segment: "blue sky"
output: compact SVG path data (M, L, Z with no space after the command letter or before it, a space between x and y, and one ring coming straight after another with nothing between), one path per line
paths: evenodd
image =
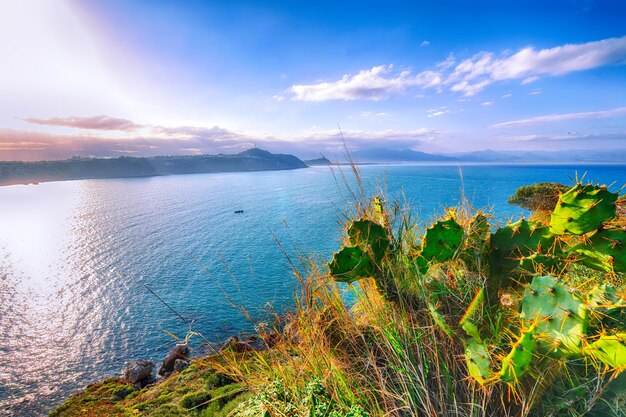
M626 3L618 1L484 2L381 2L223 1L25 0L0 4L0 48L7 64L0 67L0 160L62 158L77 154L101 156L233 152L255 145L275 151L291 152L303 157L341 154L342 145L338 130L339 125L351 149L381 147L439 152L490 150L626 149Z

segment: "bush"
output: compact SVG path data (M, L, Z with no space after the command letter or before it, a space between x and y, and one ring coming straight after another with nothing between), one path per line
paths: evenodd
M555 206L558 200L559 194L565 192L569 187L563 184L547 182L543 182L535 184L522 186L518 188L513 196L507 201L511 204L516 205L530 211L546 211L554 209Z

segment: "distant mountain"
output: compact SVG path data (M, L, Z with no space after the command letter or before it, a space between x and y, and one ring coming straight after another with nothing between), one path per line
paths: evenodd
M236 154L203 155L195 156L167 156L144 158L140 157L98 158L75 158L59 161L23 162L0 162L0 185L23 184L43 182L82 179L139 177L182 174L220 172L258 171L271 170L288 170L308 167L302 161L293 155L275 154L255 148Z
M399 150L380 148L373 148L371 149L361 150L351 153L351 156L354 161L360 163L400 162L455 162L457 159L453 157L426 153L409 149Z
M490 150L450 154L461 162L510 163L626 163L626 149L619 150L601 150L597 151L589 150L538 151L496 151Z
M549 164L572 163L626 163L626 149L616 150L600 150L596 151L584 150L542 151L501 151L489 150L443 154L432 154L409 149L397 150L382 148L374 148L352 152L351 158L358 163L404 163L427 162L492 163L544 163Z
M331 161L326 158L322 156L322 157L314 159L306 160L303 162L308 166L328 166L333 164Z

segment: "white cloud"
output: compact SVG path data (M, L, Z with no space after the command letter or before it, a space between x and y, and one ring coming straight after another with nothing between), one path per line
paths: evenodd
M458 63L452 55L434 66L434 70L427 70L414 74L409 70L393 73L393 65L383 65L359 71L355 74L346 74L338 81L294 85L287 91L293 95L293 100L308 101L345 100L381 100L397 94L401 94L410 88L428 89L435 88L439 91L444 87L467 96L473 96L495 82L520 79L522 84L529 84L546 75L555 76L609 65L626 63L626 36L578 44L569 44L538 50L531 46L520 49L517 53L506 52L499 58L492 52L480 52Z
M493 103L493 101L484 101L486 102L482 102L481 105L484 106L491 106Z
M549 123L585 119L596 119L626 116L626 107L621 107L613 109L600 111L559 114L546 115L542 116L499 123L492 125L491 128L499 129L502 128L514 128L545 123Z
M530 95L538 95L543 93L542 89L536 89L532 90L529 94Z
M427 40L424 40L421 44L422 47L427 47L429 46L431 42Z
M512 97L514 95L511 93L506 93L500 97L502 98L500 99L504 99Z
M541 77L537 76L530 76L532 77L525 78L521 83L522 85L526 85L532 83L536 81Z
M481 52L459 63L446 81L457 87L455 91L460 91L469 96L473 95L495 81L518 79L523 78L523 84L527 84L537 80L542 75L560 75L572 72L586 70L606 65L626 63L626 36L619 38L612 38L580 44L568 44L551 48L538 50L531 46L523 48L513 55L503 58L495 58L493 53Z
M294 94L293 100L306 101L347 100L380 100L388 97L393 94L403 93L407 88L415 86L425 88L432 87L440 84L442 80L439 74L433 71L424 71L413 76L409 70L394 73L392 64L373 67L368 70L363 70L354 75L346 74L339 80L334 82L322 82L317 84L303 85L294 85L288 91Z
M445 105L441 107L427 110L427 116L428 118L437 117L450 113L450 111Z

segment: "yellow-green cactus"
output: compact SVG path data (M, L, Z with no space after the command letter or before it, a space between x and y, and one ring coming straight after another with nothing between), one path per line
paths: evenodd
M616 213L616 203L618 195L607 190L607 186L597 186L590 184L585 185L579 183L561 195L551 216L550 229L552 233L560 235L565 234L571 234L580 235L590 232L599 228L607 221L615 217Z
M521 317L526 324L537 322L536 329L537 329L538 347L543 351L558 357L574 357L582 355L581 348L582 340L585 336L589 321L589 311L586 305L576 293L559 282L556 278L548 276L537 276L533 278L532 283L525 288L521 311Z

